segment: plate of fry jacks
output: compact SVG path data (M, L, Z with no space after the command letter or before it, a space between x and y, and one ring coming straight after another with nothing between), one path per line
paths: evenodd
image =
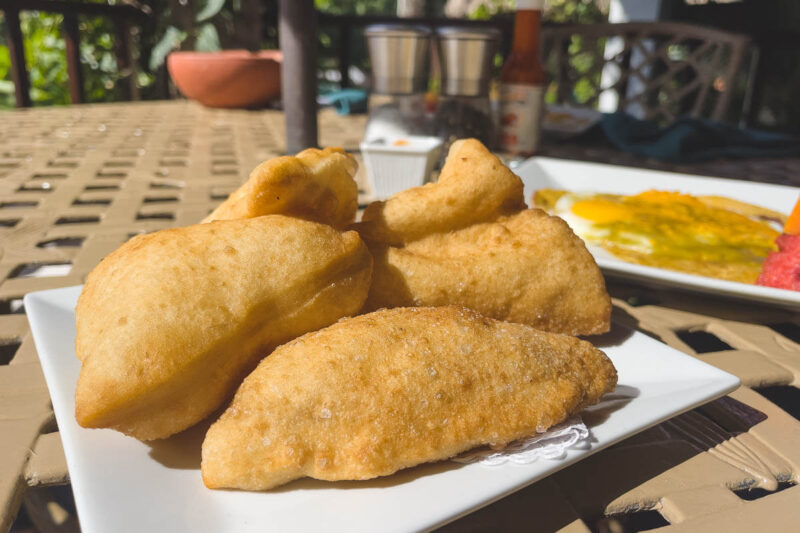
M356 224L355 161L340 149L310 150L262 163L241 187L199 224L134 237L100 262L82 286L28 294L25 303L61 433L83 531L190 530L194 531L427 530L445 524L650 426L737 388L739 379L611 321L611 304L600 269L584 244L561 219L525 205L522 181L476 140L454 142L438 182L402 192L369 206ZM591 434L585 445L529 464L463 464L449 459L485 446L498 450L547 430L579 415Z

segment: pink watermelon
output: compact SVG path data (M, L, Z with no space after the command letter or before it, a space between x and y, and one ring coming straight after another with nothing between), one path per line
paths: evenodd
M762 271L755 283L759 285L800 291L800 235L781 234L776 241L779 251L770 253L762 265Z

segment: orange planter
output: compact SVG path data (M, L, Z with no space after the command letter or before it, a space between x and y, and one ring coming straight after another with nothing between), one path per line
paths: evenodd
M216 52L172 52L167 59L167 65L171 78L184 96L209 107L234 108L248 108L261 106L280 97L281 87L281 67L282 55L279 50L265 50L257 52L250 52L246 50L227 50Z

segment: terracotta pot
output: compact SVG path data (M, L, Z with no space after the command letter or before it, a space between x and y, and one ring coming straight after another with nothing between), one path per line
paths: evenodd
M167 65L171 78L184 96L209 107L236 108L247 108L261 106L279 97L281 90L281 69L282 53L278 50L265 50L257 52L250 52L246 50L227 50L216 52L172 52L167 59Z

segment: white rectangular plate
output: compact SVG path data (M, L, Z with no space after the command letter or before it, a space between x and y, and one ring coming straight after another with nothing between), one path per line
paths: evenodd
M768 208L789 215L800 194L800 189L784 186L690 175L600 164L536 157L524 162L513 171L522 178L525 186L525 199L530 205L533 193L540 188L564 189L576 192L599 192L630 195L653 189L676 191L697 195L719 195ZM649 283L744 300L769 304L792 309L800 309L800 292L722 280L659 268L639 265L617 259L598 247L589 245L588 248L603 271L621 277Z
M204 488L199 471L200 446L204 433L204 424L166 440L148 445L111 430L90 430L79 427L74 419L74 394L80 366L74 352L75 326L74 309L81 287L72 287L27 294L25 305L59 426L83 532L191 531L195 532L302 531L415 531L431 529L477 509L631 435L737 388L739 379L636 332L618 327L611 334L595 339L613 361L619 372L619 385L612 397L583 415L594 439L588 449L570 449L564 458L523 465L484 466L440 462L402 471L392 476L365 482L326 482L304 479L269 492L214 491Z

